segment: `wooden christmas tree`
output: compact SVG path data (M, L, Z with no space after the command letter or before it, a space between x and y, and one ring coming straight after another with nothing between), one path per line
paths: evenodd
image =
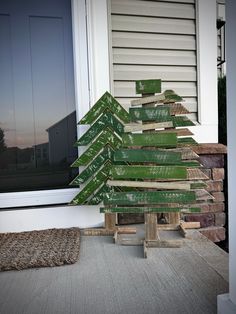
M69 184L82 187L81 190L72 201L73 205L86 204L93 205L98 204L102 201L104 193L109 191L111 189L106 184L112 164L114 151L116 149L121 146L121 139L124 129L124 123L128 123L130 120L127 112L107 91L95 104L87 114L79 121L78 125L91 125L91 127L79 138L75 144L75 146L86 146L86 151L70 166L75 167L85 166L85 169Z
M197 144L191 136L192 132L185 127L194 125L192 121L182 115L190 112L179 102L183 99L171 90L155 95L161 92L161 80L136 81L136 93L142 93L143 97L131 102L132 107L129 111L130 118L133 122L125 125L121 143L114 153L114 162L122 164L110 165L110 180L106 183L116 189L104 194L104 207L100 209L102 213L145 213L145 221L146 233L144 243L144 249L150 246L160 247L173 246L179 246L179 243L160 240L157 225L157 213L162 213L166 223L171 224L174 229L178 229L185 235L185 230L180 222L180 212L200 211L196 204L200 200L212 199L211 195L203 188L207 185L203 181L209 178L200 170L201 164L195 159L199 158L190 147ZM118 191L119 188L126 188L128 191Z

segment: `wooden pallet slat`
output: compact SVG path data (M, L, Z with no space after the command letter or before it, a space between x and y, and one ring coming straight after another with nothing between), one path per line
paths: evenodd
M194 126L195 126L195 125L192 120L191 121L188 117L184 116L172 116L172 118L171 119L175 128L177 127Z
M151 103L156 102L154 103L165 100L165 96L163 92L162 94L156 95L145 97L139 98L131 101L131 106L137 106Z
M106 193L110 192L110 187L105 183L95 194L88 202L88 205L96 205L100 204L103 200L104 193Z
M198 143L191 137L187 137L183 138L178 138L177 140L178 146L189 146L198 145Z
M110 174L113 179L153 179L158 181L159 180L183 180L187 179L187 169L186 167L176 166L145 166L137 165L131 166L121 165L114 165L116 166L112 166Z
M170 104L164 105L170 108L170 114L173 115L188 114L190 113L189 110L188 110L180 103L172 103L174 104Z
M104 205L144 205L154 204L177 203L192 203L196 201L196 195L194 191L176 191L153 191L131 192L120 192L104 193Z
M155 150L135 149L120 149L114 152L114 160L116 161L137 162L150 162L164 164L174 164L181 161L181 152L172 152Z
M136 134L123 134L122 136L122 140L123 146L127 147L132 146L152 146L159 147L172 148L177 146L177 138L176 133L172 132L174 133L162 133L160 134L156 133Z
M155 131L158 133L168 133L175 132L179 138L180 135L181 136L188 136L195 135L187 128L183 128L175 129L169 128L171 129L157 130ZM172 122L171 122L172 124L174 123Z
M144 94L161 93L161 80L159 79L152 79L148 80L140 80L136 81L136 94Z
M173 103L179 101L183 101L182 97L177 94L172 90L166 90L164 91L165 99L163 102L166 103Z
M171 107L165 106L158 106L156 107L148 107L134 108L130 108L129 111L130 116L133 121L149 121L164 122L171 121L170 108Z
M95 104L84 117L80 120L78 124L92 124L106 109L112 111L119 119L125 123L131 122L130 121L129 114L110 93L106 92L104 94Z
M102 134L97 137L96 139L89 147L77 160L77 166L86 165L91 162L98 153L102 150L104 146L109 145L113 148L120 147L121 143L121 140L109 129L105 129Z
M191 184L188 182L183 182L179 183L178 181L176 182L157 182L137 181L117 180L108 180L107 183L110 186L116 186L123 187L123 186L127 187L146 188L151 189L170 190L190 190L191 188Z
M81 136L79 140L77 140L75 145L78 146L85 146L91 143L95 138L97 136L106 128L110 127L109 128L114 131L119 135L120 135L120 137L124 130L124 127L122 123L118 121L118 119L107 110L105 110L105 111L95 122L88 130L86 133Z
M188 168L187 171L187 178L190 180L209 180L209 177L199 169L195 168Z
M129 132L143 131L156 129L163 128L169 128L173 127L173 123L172 121L168 121L166 122L148 123L144 124L138 123L133 123L128 125L128 124L124 126L124 132L128 133ZM192 135L191 131L190 134L186 134L188 135ZM178 130L174 130L175 132ZM172 130L171 130L172 132L174 131ZM163 131L165 131L164 129Z
M114 152L112 148L108 146L106 146L102 152L87 166L87 168L82 171L70 184L71 185L79 185L85 182L99 170L105 163L109 161L112 162L113 158L113 154ZM78 167L77 162L76 160L72 166L74 167Z
M97 173L96 174L84 188L76 195L72 201L72 204L75 205L84 204L93 193L107 180L109 174L110 166L111 168L111 163L107 162L109 163L105 164L103 168Z

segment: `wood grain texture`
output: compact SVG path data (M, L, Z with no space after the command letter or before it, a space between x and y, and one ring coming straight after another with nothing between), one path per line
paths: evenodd
M196 194L192 191L154 191L156 192L150 191L144 192L123 192L117 193L119 192L108 193L104 194L104 204L109 205L139 205L154 204L177 203L191 203L196 201Z
M132 100L131 102L131 106L137 106L150 103L157 102L165 99L165 96L163 92L162 94L156 95L145 97L140 98Z
M194 135L190 130L186 128L174 129L170 128L172 129L156 130L157 133L165 133L172 132L174 131L177 135L178 136L189 136Z
M124 147L135 146L150 146L170 148L178 146L177 145L177 138L176 133L172 132L174 133L165 133L157 134L159 133L143 134L123 134L122 137L122 142Z
M183 180L187 179L188 175L186 167L176 166L143 166L139 165L131 166L123 166L116 165L118 166L112 166L110 174L112 179L154 179L158 181L159 180Z
M149 123L143 124L139 123L135 123L127 125L124 126L124 132L128 133L129 132L143 131L147 130L151 130L161 128L168 128L173 127L173 122L171 121L167 121L169 122L165 122ZM190 135L192 134L188 134L186 135ZM173 130L172 131L173 133Z
M160 79L157 79L153 80L142 80L136 81L136 94L142 94L161 93L161 81Z
M95 104L84 117L80 120L78 124L92 124L105 110L109 110L113 112L119 119L125 123L127 123L130 121L128 112L126 111L110 93L106 92L104 94Z
M164 205L160 207L156 206L155 207L149 206L131 206L133 207L125 206L119 206L115 207L109 206L105 207L101 207L100 210L101 213L118 213L141 214L146 212L161 213L185 212L184 213L200 212L201 208L196 203L194 206L190 205L180 205L177 207L170 206L173 204L166 204L165 208ZM164 225L159 225L162 226L166 226ZM176 206L176 204L173 205Z
M108 128L108 127L114 132L121 136L124 130L124 126L123 125L109 110L105 110L104 112L94 123L88 130L88 131L81 136L76 142L75 146L85 146L90 144L103 130Z
M105 129L102 134L97 137L96 139L81 156L77 159L76 163L78 166L85 165L89 164L101 150L103 150L106 145L108 145L112 147L112 148L116 148L120 147L121 143L121 142L120 138L113 133L110 129Z
M151 121L162 122L171 121L170 110L171 109L167 106L159 106L155 107L150 107L134 108L130 108L129 111L130 116L133 121L139 121L137 120L146 121Z

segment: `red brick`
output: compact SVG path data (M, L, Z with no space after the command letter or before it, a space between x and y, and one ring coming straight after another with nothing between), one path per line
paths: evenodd
M185 216L185 221L188 222L200 222L201 229L202 228L212 226L213 226L215 222L215 218L213 213L206 213L204 214L190 214Z
M213 226L215 227L210 227L199 229L200 232L210 240L213 242L219 242L225 240L225 228L223 227Z
M211 181L206 181L207 185L207 187L205 189L209 192L218 192L223 191L223 182L222 180L216 181L215 181L209 180Z
M224 168L213 168L212 171L212 176L213 180L223 180L225 176L224 173Z
M214 198L213 202L223 202L225 201L225 197L223 192L213 192L211 193Z
M223 227L225 225L226 221L226 214L223 212L219 213L215 213L214 216L215 214L215 226L221 226Z

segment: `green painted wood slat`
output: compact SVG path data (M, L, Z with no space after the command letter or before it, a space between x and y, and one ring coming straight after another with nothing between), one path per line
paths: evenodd
M70 184L71 185L79 185L86 182L89 178L95 174L105 163L109 161L112 162L113 158L113 153L114 153L113 149L108 146L106 146L102 152L87 166L87 168L82 171ZM74 167L78 167L76 160L72 165Z
M161 213L180 212L182 211L191 213L194 212L200 212L201 210L201 208L197 207L192 207L183 209L180 207L163 207L159 208L155 207L151 207L147 206L148 207L104 207L100 208L100 213L152 213L150 212Z
M147 80L140 80L136 81L136 94L144 94L161 93L161 80L159 79L151 79Z
M133 146L151 146L167 148L173 148L177 146L177 137L176 133L172 132L174 133L155 133L135 134L123 134L122 137L122 146L126 147Z
M95 193L95 195L88 201L88 205L96 205L100 204L103 200L104 193L109 193L111 190L111 188L105 184Z
M140 192L120 192L104 193L104 205L143 205L156 204L175 203L179 204L186 203L192 203L196 201L196 196L194 191L146 191Z
M117 121L119 120L107 110L95 121L95 122L89 129L86 133L81 136L79 140L77 140L76 145L77 146L84 146L90 144L95 138L98 135L106 128L108 127L113 131L115 131L120 137L124 130L124 127L121 122Z
M104 165L104 166L89 182L75 197L72 201L72 204L75 205L85 204L88 200L89 197L106 181L108 177L110 168L111 167L111 163L108 163Z
M110 174L113 179L144 179L167 180L183 180L187 179L187 169L186 167L176 166L146 166L136 165L128 166L118 165L114 166L114 164L111 169Z
M110 93L106 92L104 94L95 104L84 117L80 120L78 124L91 124L107 109L113 112L119 119L125 123L129 123L130 121L129 114Z
M86 165L92 161L95 157L107 144L111 146L113 148L119 148L121 145L121 141L111 130L107 128L99 136L89 147L77 160L77 166Z
M170 108L167 106L158 106L156 107L147 107L133 108L129 108L129 112L131 120L134 121L140 121L138 120L145 121L149 121L164 122L171 121Z

